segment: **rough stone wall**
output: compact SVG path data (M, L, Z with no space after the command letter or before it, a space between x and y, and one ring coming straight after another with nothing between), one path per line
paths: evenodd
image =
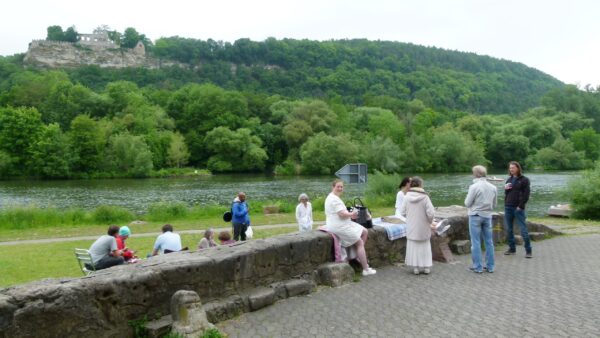
M332 260L332 240L329 234L314 231L307 233L296 233L240 243L231 247L222 246L198 252L183 252L154 257L132 265L119 266L97 272L87 277L64 279L49 279L0 290L0 338L11 337L123 337L133 335L127 320L139 319L146 315L150 318L156 318L168 314L171 296L179 290L189 290L197 292L204 304L227 298L234 298L251 290L294 278L311 278L319 266ZM404 238L389 242L384 228L370 229L366 249L371 265L377 267L404 260L406 242ZM468 238L466 211L462 209L445 209L439 208L437 216L449 218L453 226L449 231L449 237L460 239Z
M28 66L47 68L73 68L88 65L96 65L103 68L111 68L142 67L151 69L155 69L168 66L177 66L184 67L184 65L173 61L164 61L145 56L144 53L130 49L123 49L116 47L111 48L101 45L84 45L75 43L40 40L35 40L30 43L29 48L24 58L24 64Z

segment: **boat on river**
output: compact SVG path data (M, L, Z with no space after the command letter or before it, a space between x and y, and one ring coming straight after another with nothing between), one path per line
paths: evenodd
M493 177L487 177L487 180L493 182L504 182L504 179L503 178L499 178L495 176L491 176Z
M549 216L562 217L568 217L571 215L572 211L570 204L559 204L551 206L550 206L548 210L548 214Z

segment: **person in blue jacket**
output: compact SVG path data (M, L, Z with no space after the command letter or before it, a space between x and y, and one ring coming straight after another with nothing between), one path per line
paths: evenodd
M243 192L239 192L237 197L234 201L232 207L232 219L234 238L235 241L241 240L244 241L246 240L246 231L250 223L249 212L249 208L246 202L246 194Z

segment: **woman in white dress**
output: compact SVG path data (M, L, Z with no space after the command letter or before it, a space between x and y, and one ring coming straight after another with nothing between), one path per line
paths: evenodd
M431 233L431 229L435 226L432 224L434 217L434 208L428 195L423 188L423 180L419 177L412 177L410 186L411 187L405 197L401 213L406 218L407 224L407 243L405 264L413 269L414 274L418 275L421 270L426 274L430 273L432 265L432 254L430 241Z
M397 194L395 206L395 217L399 218L403 221L406 222L406 220L404 216L402 216L401 212L401 208L406 194L410 188L410 177L404 177L399 185L399 191Z
M325 206L326 222L325 229L338 237L342 247L356 246L358 260L362 266L363 270L362 272L363 276L374 275L377 271L369 267L366 255L365 246L368 234L367 230L359 224L351 221L352 217L356 218L358 213L356 209L350 213L341 199L343 193L344 185L343 181L336 179L332 185L332 190L325 200Z
M300 194L298 199L299 203L296 208L296 217L299 227L300 232L308 231L312 230L313 221L312 210L312 206L309 201L308 196L304 193Z

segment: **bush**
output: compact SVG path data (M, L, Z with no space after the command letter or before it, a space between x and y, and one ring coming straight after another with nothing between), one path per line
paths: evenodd
M131 221L135 218L133 214L128 210L124 208L116 206L101 205L92 212L92 218L96 223L101 224L108 224Z
M594 170L589 170L584 172L581 178L573 180L570 184L571 188L570 192L571 196L571 203L574 210L573 216L577 218L600 220L600 163L598 163Z
M89 224L91 220L88 214L83 209L74 209L60 210L53 208L42 209L33 205L28 207L17 207L6 209L0 211L0 228L5 229L22 229L48 227L60 225L76 225Z
M183 203L170 203L160 202L162 203L157 203L150 206L147 215L147 220L152 221L170 221L185 218L188 214L189 211L187 206Z

